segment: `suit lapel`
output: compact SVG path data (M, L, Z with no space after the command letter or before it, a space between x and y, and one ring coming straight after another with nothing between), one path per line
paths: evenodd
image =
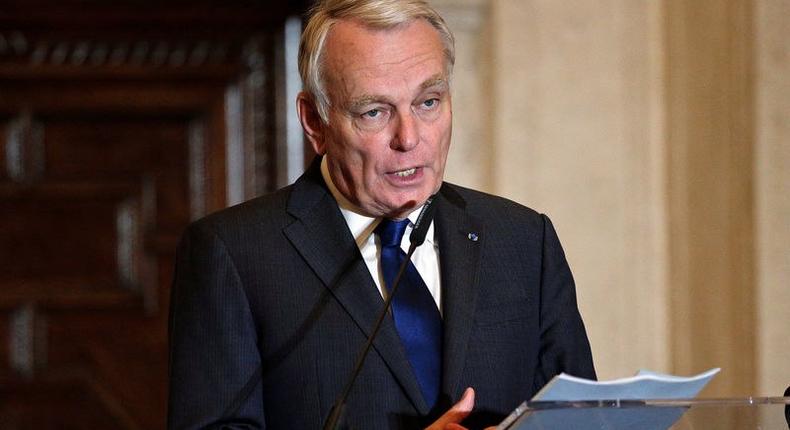
M384 303L376 287L331 193L327 190L320 173L319 163L315 162L294 186L288 205L288 210L297 220L284 229L285 235L359 328L368 336ZM374 348L397 379L417 410L424 415L428 411L417 381L412 371L391 318L385 318L374 343Z
M435 221L440 253L444 329L443 362L443 391L456 400L464 387L459 387L460 380L464 365L474 314L478 289L478 278L480 266L480 250L485 237L481 222L465 212L465 201L451 186L444 185L440 193Z

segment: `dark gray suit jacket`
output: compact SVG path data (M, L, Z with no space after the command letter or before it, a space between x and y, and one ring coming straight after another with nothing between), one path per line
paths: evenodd
M216 213L189 226L179 248L171 305L170 334L170 398L168 423L170 428L240 428L319 429L348 376L383 302L333 197L326 188L316 162L296 183L272 194ZM391 319L387 318L348 400L347 421L354 429L417 428L451 405L469 385L476 389L476 415L470 420L492 425L533 394L554 375L562 371L584 377L595 377L587 336L576 305L574 282L550 219L514 202L444 183L436 201L435 230L439 248L444 330L442 399L433 411L428 411Z

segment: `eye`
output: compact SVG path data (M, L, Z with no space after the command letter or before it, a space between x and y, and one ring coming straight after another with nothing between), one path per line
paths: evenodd
M372 109L368 111L364 113L363 112L363 117L370 118L377 118L379 115L380 117L381 111L378 109Z
M440 101L436 98L432 98L432 99L425 100L423 103L423 106L427 108L432 108L436 106L439 102Z
M372 132L373 131L377 131L384 127L388 122L391 115L390 107L378 105L377 107L366 107L357 112L354 121L361 130Z

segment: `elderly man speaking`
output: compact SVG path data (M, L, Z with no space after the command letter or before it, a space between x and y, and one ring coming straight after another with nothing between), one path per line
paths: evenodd
M298 115L307 138L319 156L295 183L276 192L208 216L190 226L180 243L171 306L169 428L320 429L352 371L360 349L368 339L409 246L409 235L428 199L436 213L427 230L427 238L408 263L391 305L346 402L345 425L354 429L457 428L467 426L493 425L560 372L595 378L589 344L577 306L573 278L549 218L512 201L442 182L452 131L451 73L454 61L454 38L442 18L422 0L325 0L314 6L301 39L299 63L304 89L297 99Z

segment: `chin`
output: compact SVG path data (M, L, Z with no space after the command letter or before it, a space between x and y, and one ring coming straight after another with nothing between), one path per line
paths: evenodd
M407 215L414 210L424 203L430 195L430 193L424 197L420 198L419 196L401 201L401 203L391 206L394 208L393 212L398 212L403 215ZM419 195L422 196L422 194Z

